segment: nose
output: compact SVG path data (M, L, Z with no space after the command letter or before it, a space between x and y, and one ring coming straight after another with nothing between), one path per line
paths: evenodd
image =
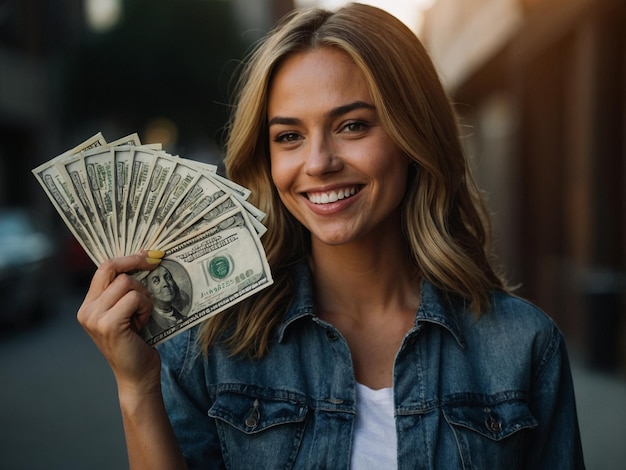
M323 135L310 138L306 159L305 168L306 173L311 176L320 176L339 171L343 168L343 164L342 160L338 155L337 150L330 137Z

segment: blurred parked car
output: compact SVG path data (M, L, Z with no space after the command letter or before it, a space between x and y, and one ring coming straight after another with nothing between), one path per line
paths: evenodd
M0 209L0 325L5 326L18 326L26 324L42 317L51 305L51 277L54 277L53 268L54 245L51 237L42 232L37 230L35 222L25 209Z
M62 242L62 247L61 251L62 257L62 265L67 275L68 288L72 288L76 295L83 296L86 292L96 268L94 264L76 239L69 233Z

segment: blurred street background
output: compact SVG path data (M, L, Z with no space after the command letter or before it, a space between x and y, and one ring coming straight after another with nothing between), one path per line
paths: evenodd
M334 7L342 1L304 0L0 0L0 294L4 304L0 312L0 470L76 469L96 470L128 468L112 373L74 317L94 268L72 237L30 171L99 131L110 141L137 131L143 143L160 142L169 153L219 165L221 160L224 129L239 61L278 18L292 9L315 4ZM494 216L496 249L511 283L520 285L518 292L550 313L565 334L572 359L587 467L592 470L622 470L626 461L626 141L626 3L622 0L367 0L390 10L417 32L432 56L460 115L463 137L480 187L484 190Z

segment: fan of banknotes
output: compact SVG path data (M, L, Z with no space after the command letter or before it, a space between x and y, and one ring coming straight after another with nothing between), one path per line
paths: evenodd
M273 281L260 239L265 231L262 221L265 214L248 202L249 190L217 174L216 166L167 154L159 144L142 145L137 133L109 143L98 133L86 141L32 170L35 176L69 229L97 267L106 259L135 253L147 249L157 249L165 252L165 257L157 268L149 272L133 273L147 286L153 297L154 307L151 317L141 334L150 345L155 345L220 312L270 285Z

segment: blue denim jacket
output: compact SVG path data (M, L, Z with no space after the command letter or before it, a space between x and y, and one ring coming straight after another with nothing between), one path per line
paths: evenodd
M393 379L399 469L584 469L570 369L563 337L553 322L534 306L518 298L500 293L494 293L491 311L475 321L461 300L446 294L424 280L414 326L406 335L396 356ZM162 386L168 414L190 469L228 468L233 469L349 469L355 414L355 378L348 344L334 327L316 317L308 268L300 266L295 274L296 296L284 321L276 331L269 353L260 361L229 357L220 347L213 347L208 357L203 356L195 343L196 329L186 331L159 346L162 362Z

